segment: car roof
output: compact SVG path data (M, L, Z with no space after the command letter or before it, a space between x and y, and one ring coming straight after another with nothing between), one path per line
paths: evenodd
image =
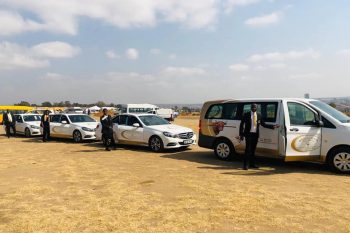
M214 102L224 103L231 102L256 102L273 101L291 100L293 101L300 101L304 102L317 101L316 99L296 98L241 98L239 99L228 99L214 100L208 101L205 103Z

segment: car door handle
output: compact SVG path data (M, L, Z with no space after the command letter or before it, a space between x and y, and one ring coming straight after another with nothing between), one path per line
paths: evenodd
M297 128L291 128L290 131L293 131L298 132L300 130Z

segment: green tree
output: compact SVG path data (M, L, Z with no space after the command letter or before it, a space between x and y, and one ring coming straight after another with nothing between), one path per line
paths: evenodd
M338 107L337 106L336 103L332 102L329 104L329 105L334 108Z
M21 101L20 103L14 105L21 106L31 106L29 102L25 101Z
M52 107L52 103L48 101L46 101L42 103L41 106L44 107Z

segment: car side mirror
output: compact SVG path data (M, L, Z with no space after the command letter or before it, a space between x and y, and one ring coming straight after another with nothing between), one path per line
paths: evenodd
M324 122L322 120L318 120L320 121L317 121L317 126L319 127L323 127L324 126Z
M67 124L68 122L64 120L65 121L61 121L62 124Z
M134 123L133 126L134 127L138 128L139 126L140 128L140 124L138 123Z

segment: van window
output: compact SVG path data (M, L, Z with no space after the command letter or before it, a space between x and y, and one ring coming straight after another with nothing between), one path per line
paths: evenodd
M236 103L226 103L228 104L224 104L223 109L223 119L232 120L238 120L239 118L237 116L238 108L238 104Z
M61 115L53 115L51 118L51 122L54 122L59 123L60 121L60 119Z
M223 105L221 104L215 104L211 106L208 110L205 117L207 119L222 119L223 115Z
M276 122L277 117L278 103L276 102L258 102L257 105L257 113L261 114L262 119L267 122ZM244 114L251 111L251 104L253 103L244 103L243 108L243 114Z
M245 103L243 106L243 115L246 113L251 111L251 107L252 103ZM257 113L261 114L261 103L257 103Z
M308 108L305 106L301 104L292 102L288 102L288 108L290 120L290 124L293 125L307 125L311 126L316 124L316 114Z

